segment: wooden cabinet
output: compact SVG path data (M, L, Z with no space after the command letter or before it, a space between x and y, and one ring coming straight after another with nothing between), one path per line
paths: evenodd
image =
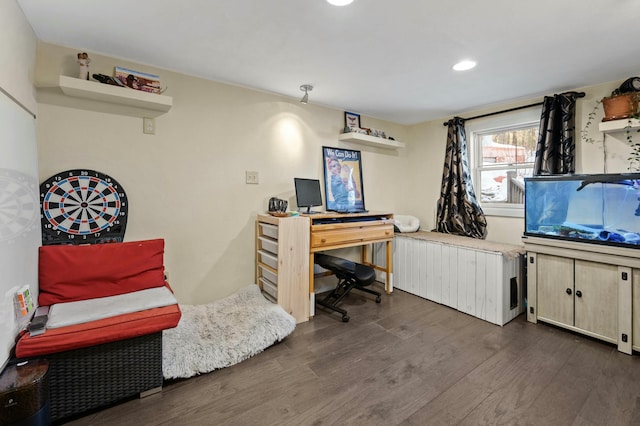
M392 275L391 244L393 236L393 213L364 213L342 214L328 212L319 214L280 218L262 214L257 216L256 227L256 280L266 297L277 303L297 319L298 323L308 320L314 313L314 258L315 252L340 248L362 246L363 262L386 273L386 289L388 294L393 290ZM378 242L387 242L387 266L383 268L366 262L366 245Z
M618 270L617 266L543 254L538 254L536 261L529 266L537 268L537 319L563 326L574 327L589 334L611 342L617 342L618 313L617 309L618 285L617 280Z
M574 325L579 329L586 330L609 339L617 344L618 312L618 267L613 265L586 261L575 259L574 305L575 313Z
M640 253L636 250L632 249L531 237L523 238L527 252L528 302L527 319L531 322L543 321L619 345L618 350L631 354L633 349L640 350Z
M548 255L540 254L535 257L529 252L529 259L530 261L529 268L537 268L537 284L538 294L537 313L538 319L542 320L546 319L551 322L573 326L573 317L574 313L573 302L574 273L573 268L573 259ZM565 289L570 289L568 294Z
M309 285L309 219L305 217L292 217L278 218L267 215L258 215L256 223L256 282L260 287L267 298L277 303L295 318L297 323L309 320L310 310Z

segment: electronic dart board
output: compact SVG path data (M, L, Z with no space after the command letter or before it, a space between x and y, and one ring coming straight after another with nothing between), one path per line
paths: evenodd
M54 244L80 244L118 242L123 242L127 219L127 198L124 190L116 180L109 176L97 171L79 169L65 171L55 175L44 181L40 186L41 215L43 245Z

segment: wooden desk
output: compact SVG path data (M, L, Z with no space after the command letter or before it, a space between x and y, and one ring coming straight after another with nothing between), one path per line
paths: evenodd
M393 291L392 268L392 244L394 233L393 213L383 212L376 212L345 214L327 212L310 215L301 215L310 219L309 278L309 288L310 294L314 294L314 258L316 252L356 246L362 247L362 263L386 273L385 291L388 295ZM369 244L386 242L386 267L382 267L369 262L367 258L367 248Z
M280 218L262 214L258 215L256 223L256 282L267 296L295 317L297 322L307 321L313 315L315 298L314 287L314 260L316 252L358 246L362 247L362 263L386 273L385 291L388 295L393 291L392 270L392 243L394 234L392 213L363 213L353 214L322 213ZM369 244L386 242L386 267L377 266L367 260L367 248Z

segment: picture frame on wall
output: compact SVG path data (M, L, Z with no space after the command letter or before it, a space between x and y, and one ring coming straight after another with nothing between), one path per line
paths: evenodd
M345 128L347 128L353 130L358 129L361 127L360 122L360 115L352 112L349 112L345 111Z
M361 152L354 150L329 147L323 146L323 151L325 186L325 194L326 210L330 211L345 212L357 211L365 209L362 175Z

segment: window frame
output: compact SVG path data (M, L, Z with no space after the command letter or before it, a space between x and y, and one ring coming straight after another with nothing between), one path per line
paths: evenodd
M485 215L490 216L519 217L524 219L524 204L498 203L492 203L482 202L481 197L481 171L487 168L483 168L482 149L479 147L477 135L532 126L532 125L539 126L541 111L541 106L509 112L503 113L473 120L473 121L465 124L465 130L468 138L469 160L473 184L477 195L477 199L480 204Z

